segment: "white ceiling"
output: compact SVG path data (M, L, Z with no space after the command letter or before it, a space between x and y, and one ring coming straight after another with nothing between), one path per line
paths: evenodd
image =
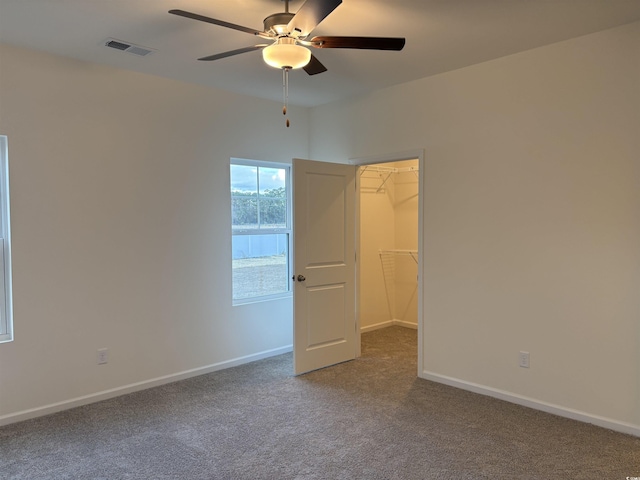
M313 106L388 86L444 72L597 31L640 20L640 0L343 0L342 4L313 31L313 35L379 36L406 36L406 46L402 52L331 49L314 49L313 53L329 70L324 73L310 77L302 70L291 72L289 103L306 106ZM78 59L214 87L274 100L282 100L282 76L280 72L263 64L259 50L211 62L198 62L196 58L263 42L249 34L168 14L169 9L181 9L260 30L265 16L285 10L282 0L0 0L0 42L49 52ZM103 46L108 37L156 50L143 58ZM305 0L291 0L290 10L295 13Z

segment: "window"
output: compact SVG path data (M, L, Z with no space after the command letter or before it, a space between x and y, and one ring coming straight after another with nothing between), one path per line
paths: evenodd
M10 244L9 213L9 197L7 136L0 136L0 343L13 340L12 317L11 284L11 267Z
M232 286L234 303L268 299L290 294L291 288L289 278L291 227L291 218L289 176L290 167L282 164L255 161L232 159L230 168L232 219Z

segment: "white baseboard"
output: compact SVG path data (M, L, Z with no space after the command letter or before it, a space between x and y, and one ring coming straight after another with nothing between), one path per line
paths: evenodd
M423 371L419 377L428 380L488 396L563 417L595 425L615 431L640 437L640 425L636 425L618 421L541 401L509 392L481 385L434 373L427 371Z
M407 328L417 329L418 325L415 323L408 322L401 320L395 319L390 320L371 325L361 327L359 332L363 333L391 326L401 326Z
M292 351L292 345L287 346L225 361L206 366L131 384L51 404L6 415L0 417L0 426L30 419L50 414L88 404L166 384L225 369L290 352Z
M418 327L417 323L414 323L401 320L394 319L393 321L393 325L401 326L406 328L417 329Z
M391 320L387 320L389 321L386 321L371 325L361 327L359 332L363 333L376 330L379 329L388 327L393 325L393 321Z

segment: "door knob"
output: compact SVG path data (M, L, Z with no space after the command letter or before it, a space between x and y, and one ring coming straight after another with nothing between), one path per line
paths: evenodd
M302 282L306 280L306 278L302 275L298 275L297 277L297 281Z

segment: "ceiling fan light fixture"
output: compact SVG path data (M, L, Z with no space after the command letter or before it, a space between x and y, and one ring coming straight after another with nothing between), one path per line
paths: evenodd
M311 60L311 54L310 50L295 43L295 39L288 37L281 37L273 44L267 47L262 50L264 62L273 67L281 69L283 68L296 69L306 66Z

